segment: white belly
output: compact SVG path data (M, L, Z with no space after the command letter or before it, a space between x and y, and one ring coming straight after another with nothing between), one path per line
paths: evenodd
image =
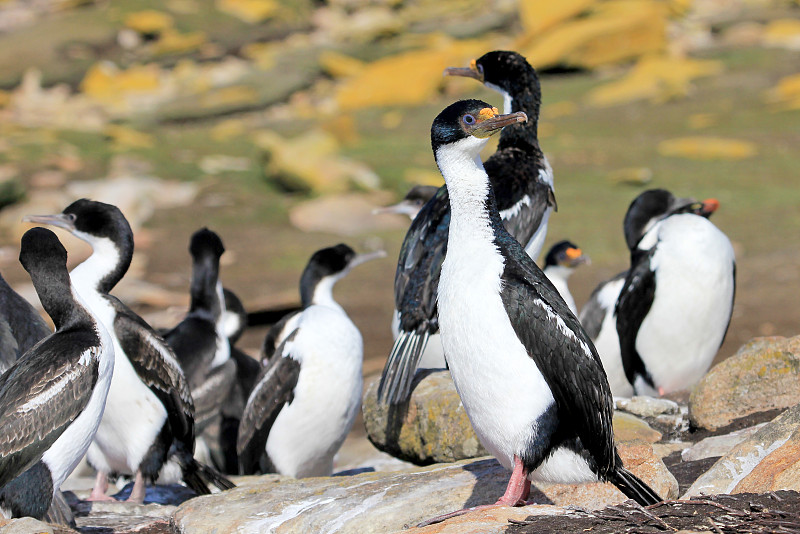
M607 283L598 294L598 300L606 311L598 337L593 341L600 356L613 395L630 397L634 393L633 388L627 379L622 363L619 339L616 327L616 316L614 312L617 299L624 283L624 278Z
M75 468L87 451L98 427L103 413L112 378L114 363L111 340L101 326L100 335L104 352L100 354L99 376L86 407L81 413L44 454L42 459L51 472L54 493L59 490L61 485Z
M83 299L110 333L114 348L114 371L107 397L105 409L93 442L87 453L87 457L92 465L99 469L107 472L111 471L123 474L134 474L141 461L163 426L167 416L166 411L155 395L141 380L113 334L114 311L109 302L92 291L82 291L78 288Z
M473 247L450 247L443 265L439 288L439 316L441 339L454 382L468 416L482 444L507 468L512 468L514 455L521 453L535 431L535 421L555 401L541 373L517 337L507 316L499 292L504 261L497 251L478 243Z
M283 407L270 432L265 448L269 456L279 473L296 477L331 475L334 457L352 426L360 406L362 387L363 342L359 331L343 312L323 306L311 306L303 312L298 332L291 344L290 352L300 363L301 369L293 401Z
M656 289L653 303L637 334L636 348L654 380L657 389L667 392L689 387L699 380L708 369L723 339L732 311L734 284L733 272L734 254L729 239L707 219L693 215L678 215L665 220L659 232L659 245L650 263L656 274Z

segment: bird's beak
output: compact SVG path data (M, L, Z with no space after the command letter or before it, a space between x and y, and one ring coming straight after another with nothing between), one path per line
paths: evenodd
M718 209L720 204L718 200L713 198L709 198L702 201L700 211L699 209L699 214L705 217L708 217Z
M23 222L28 222L38 224L50 225L64 229L70 232L75 232L75 227L74 220L65 214L61 213L60 214L46 215L27 215L22 218Z
M362 264L371 260L382 258L387 256L386 251L382 250L378 250L370 253L358 254L352 258L348 266L348 270L358 265Z
M496 108L483 108L480 112L475 125L470 133L475 137L482 138L486 138L498 132L506 126L527 121L527 115L521 111L503 115L499 114Z
M583 254L581 249L577 248L570 248L566 250L566 260L567 266L572 267L576 267L582 264L587 264L587 265L591 263L590 256Z
M372 210L372 215L387 214L398 214L411 216L415 215L418 210L418 206L414 206L404 201L395 204L383 207L379 207Z
M444 70L443 75L446 76L454 76L469 77L477 80L482 83L484 83L484 75L477 70L476 60L473 59L469 68L449 67Z

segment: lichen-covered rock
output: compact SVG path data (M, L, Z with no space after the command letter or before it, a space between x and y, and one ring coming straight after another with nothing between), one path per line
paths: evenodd
M631 414L622 412L615 412L613 418L613 424L615 439L619 442L639 440L650 443L655 443L661 439L662 434L653 428L645 421Z
M721 458L686 491L684 498L701 494L711 494L771 491L779 489L800 489L800 405L796 405L767 424L731 450Z
M449 373L445 371L437 371L427 375L418 382L408 402L400 405L390 406L377 403L378 378L374 380L367 386L362 408L366 428L369 439L378 449L405 460L422 465L438 462L448 462L487 455L488 453L479 442L464 410Z
M787 408L800 403L800 335L792 338L774 337L757 338L742 346L737 354L715 366L698 384L692 392L689 406L691 422L698 427L714 430L725 426L736 419L755 413Z

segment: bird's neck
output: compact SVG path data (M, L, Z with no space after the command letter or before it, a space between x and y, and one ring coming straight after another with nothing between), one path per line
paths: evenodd
M120 247L108 238L103 238L90 242L93 252L91 256L73 269L70 276L75 287L81 294L86 289L103 294L108 294L122 278L129 268L132 259L133 245Z
M495 86L491 87L503 95L504 99L504 114L522 111L527 115L527 122L506 126L500 134L498 149L511 147L532 148L539 150L538 133L538 121L540 110L540 97L538 83L533 85L524 83L520 89L512 92L507 92Z
M436 160L447 185L451 212L450 228L448 240L450 244L463 240L472 241L492 242L494 238L493 222L500 219L487 174L478 155L471 159L450 144L437 149Z
M327 276L319 280L319 281L315 286L311 297L308 304L304 301L303 304L305 308L311 305L319 305L342 311L344 309L333 299L333 288L339 279L337 276Z
M556 279L560 279L566 281L572 274L575 269L561 265L547 265L543 270L544 274L551 280Z
M219 267L219 262L212 259L206 259L194 262L190 292L191 301L189 313L205 312L211 315L210 320L214 323L220 315L224 304L224 299L221 286L218 281Z
M32 281L43 307L52 320L56 330L62 330L78 323L91 323L92 319L86 307L71 286L69 275L65 270L62 272L44 272L34 271L30 272Z

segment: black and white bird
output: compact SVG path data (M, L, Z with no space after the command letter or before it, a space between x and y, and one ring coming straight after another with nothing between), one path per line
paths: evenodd
M248 400L240 427L237 449L242 473L274 472L298 478L330 475L333 468L333 458L351 428L361 403L363 346L361 334L340 305L333 299L333 286L355 266L370 259L385 256L385 252L357 255L348 245L340 244L314 252L301 277L300 288L303 310L274 326L265 340L264 367Z
M57 491L87 451L101 420L114 369L114 348L108 333L71 285L66 265L67 253L52 231L42 228L34 228L25 233L21 241L20 261L30 275L43 307L53 321L56 330L21 356L11 368L0 377L0 509L5 517L31 516L40 519L44 517Z
M439 319L442 342L456 389L479 440L503 466L513 471L506 492L496 504L515 506L524 502L530 489L530 478L558 482L608 481L644 506L661 500L653 490L624 467L615 447L612 426L613 402L600 359L585 331L553 286L522 247L503 226L488 176L478 156L488 137L505 126L526 120L525 113L500 115L483 101L467 100L454 103L437 116L431 129L432 149L449 191L451 214L449 242L439 284Z
M206 228L201 228L192 235L189 248L192 259L192 272L190 288L190 308L183 321L164 334L164 338L174 352L188 382L194 403L196 432L198 436L209 424L219 419L220 410L229 396L236 377L236 363L231 358L231 346L225 327L225 298L219 276L220 259L225 250L221 239L216 233Z
M503 94L505 113L524 112L529 118L528 122L512 125L502 131L496 152L484 164L496 196L499 211L505 227L525 248L530 257L537 259L544 244L550 212L556 209L552 170L538 142L538 121L541 102L540 83L535 69L517 52L492 51L473 61L469 68L447 68L444 75L468 76ZM415 371L427 345L440 346L440 340L430 338L438 332L437 307L437 294L441 265L446 253L450 217L448 191L443 186L414 219L402 245L395 278L395 305L399 318L399 332L382 374L378 395L380 401L395 404L405 401L409 396Z
M134 485L128 501L143 502L146 481L155 481L165 463L177 463L184 482L199 495L209 493L209 482L223 490L234 486L230 482L192 458L194 443L194 423L192 399L188 385L173 352L161 336L140 317L109 293L128 270L133 254L133 233L127 220L116 206L82 198L72 203L61 214L28 216L24 220L63 228L92 246L93 254L72 270L70 277L76 291L108 331L115 349L114 373L102 420L87 454L88 461L98 472L90 500L111 500L107 493L109 473L134 476Z
M582 309L579 317L582 325L590 336L601 357L614 396L630 396L634 393L633 386L628 380L622 364L619 339L617 330L615 309L619 295L628 274L626 270L599 284L592 293L588 301ZM628 249L632 255L643 237L661 221L669 216L684 213L694 213L708 218L718 208L718 202L712 198L699 202L692 198L680 198L663 189L651 189L640 194L631 203L626 213L623 223L623 232Z
M372 214L382 214L386 213L403 214L408 216L413 221L422 208L438 191L440 187L429 185L414 185L408 192L400 202L395 204L374 209Z
M556 288L566 303L573 314L577 315L577 309L575 303L568 286L568 280L578 266L591 262L589 257L582 252L577 246L569 241L564 240L556 243L552 246L545 257L543 272Z
M14 364L20 356L26 352L39 341L52 333L46 322L31 304L10 287L4 278L0 275L0 374L4 372Z
M700 203L702 207L671 215L658 221L642 238L631 253L631 265L615 307L616 327L619 337L622 366L626 377L636 394L659 395L687 388L695 384L708 370L726 335L734 305L736 268L734 251L730 239L703 214L713 212L719 204L713 200Z

